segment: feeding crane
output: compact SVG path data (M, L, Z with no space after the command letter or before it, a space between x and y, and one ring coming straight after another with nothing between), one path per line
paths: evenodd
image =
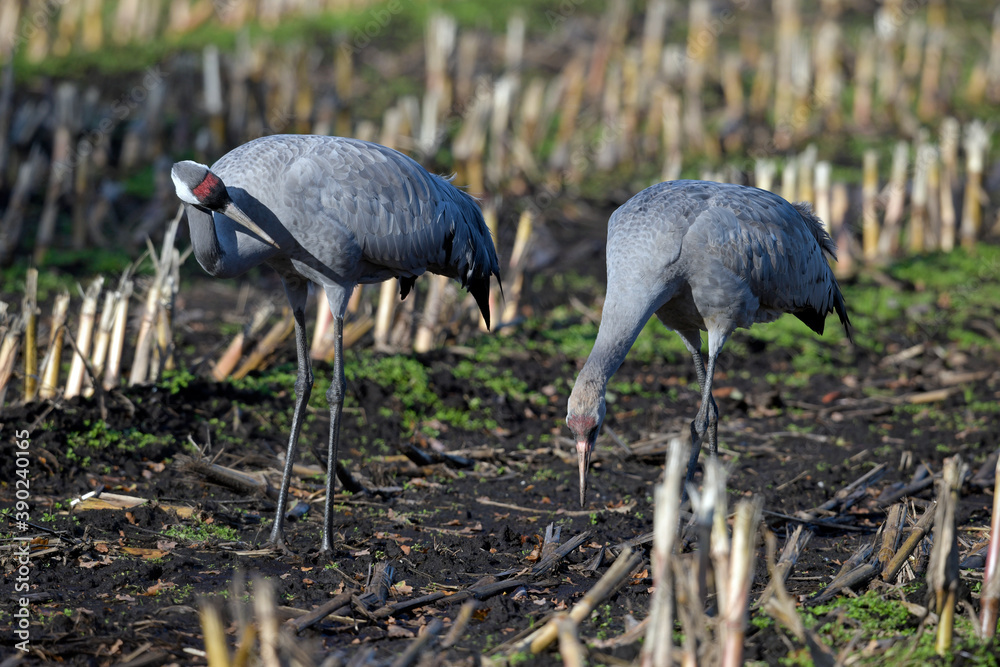
M426 271L455 278L474 296L488 327L490 320L488 297L491 274L499 277L499 265L491 235L474 198L397 151L370 142L330 136L272 135L242 144L209 167L189 160L174 164L171 174L178 196L186 206L194 254L200 265L211 275L221 278L235 277L260 264L270 265L280 275L293 316L297 357L296 397L276 515L269 542L282 547L285 510L303 415L313 384L304 320L309 281L322 286L331 310L335 345L333 377L327 396L331 412L323 531L321 552L330 552L337 456L345 382L343 362L343 320L348 299L355 285L397 278L404 299L418 277Z
M588 464L606 412L605 397L607 382L619 368L644 325L654 313L664 326L678 333L692 357L701 393L701 406L691 425L692 451L687 470L687 481L692 479L703 440L707 434L710 456L717 453L718 408L711 394L717 356L733 330L775 320L785 313L793 314L819 335L823 333L826 316L835 310L850 339L851 328L843 297L826 257L835 258L836 246L807 203L792 204L772 193L752 187L711 182L679 180L657 184L639 192L614 212L607 226L607 292L596 342L576 381L568 402L567 425L575 437L579 463L580 503L585 504ZM701 331L708 331L708 366L703 358Z

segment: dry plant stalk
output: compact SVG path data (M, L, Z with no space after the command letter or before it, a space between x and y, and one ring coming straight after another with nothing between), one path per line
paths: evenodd
M116 296L116 302L103 379L103 388L110 391L118 386L121 372L121 365L124 349L129 302L133 289L133 283L131 279L126 278L122 282L119 292Z
M995 637L1000 611L1000 458L998 458L994 473L994 488L991 521L990 543L985 567L980 599L980 624L979 633L981 638L985 640Z
M927 211L929 183L929 171L931 162L935 159L935 149L925 143L918 143L915 155L915 163L911 199L911 215L909 227L909 251L915 254L923 252L926 245Z
M832 167L830 161L820 161L816 163L814 171L815 185L815 203L814 210L816 215L820 220L828 233L831 231L830 223L831 213L831 199L830 184Z
M149 382L156 382L161 369L172 370L175 366L173 354L174 344L171 330L173 317L174 303L179 283L179 267L181 260L178 252L174 248L173 253L173 270L171 275L167 276L160 288L160 301L156 325L156 334L157 344L154 350L153 358L154 362L150 370Z
M960 129L958 120L953 117L947 117L942 122L940 128L940 145L942 165L942 170L939 195L940 199L941 224L940 249L945 252L950 252L954 247L956 232L956 214L953 195L958 179L957 166Z
M777 171L777 167L775 161L769 158L765 159L762 158L755 161L754 178L754 183L757 188L769 191L773 191L774 177Z
M209 667L229 667L229 657L224 628L219 610L213 603L204 602L199 612L204 638L207 660Z
M216 363L212 370L212 377L217 382L221 382L230 375L243 354L243 350L247 342L253 340L260 332L274 311L274 307L269 301L260 306L254 311L248 324L236 336ZM321 299L320 310L324 309L322 305L325 301ZM329 307L325 308L329 313Z
M815 206L815 199L814 182L815 178L814 171L817 155L817 149L815 144L809 144L799 157L797 162L798 170L798 190L794 201L803 201Z
M85 358L89 357L94 330L98 296L103 286L104 278L98 276L88 287L83 295L83 301L80 318L75 339L76 347L74 351L69 374L64 392L64 398L68 399L79 395L81 390L86 367Z
M49 347L42 365L42 380L39 390L39 399L52 399L57 397L58 381L65 330L65 324L67 317L70 300L69 292L63 292L58 295L54 304L51 325Z
M569 612L569 616L575 623L579 623L588 617L598 603L613 592L620 584L642 561L642 554L633 554L632 548L625 546L616 560L601 578ZM554 617L542 627L508 649L508 655L528 651L535 654L541 653L557 639L558 631L556 619Z
M776 591L779 584L784 591L784 583L787 579L799 556L805 548L813 535L813 531L805 531L803 524L798 524L792 534L788 539L776 563L774 563L774 553L769 555L768 565L770 580L755 605L759 607L766 604L772 594L777 595ZM768 540L774 540L773 536L768 530L767 534ZM770 549L774 546L769 541L768 548Z
M557 171L565 168L568 164L570 155L569 145L575 130L575 123L578 117L585 85L585 67L582 57L576 57L569 61L560 76L562 81L563 99L560 105L561 112L555 141L549 160L550 169Z
M989 145L989 133L982 121L972 121L966 128L964 147L966 152L967 162L967 172L961 228L961 240L963 247L970 249L974 246L978 237L982 223L981 199L982 195L982 180L986 151Z
M960 489L968 469L959 455L946 459L942 477L938 483L937 504L934 523L934 543L928 568L928 594L933 597L934 608L939 617L936 641L936 650L939 655L946 655L951 650L956 600L959 578L959 554L955 519Z
M881 542L876 557L876 566L880 566L880 571L884 571L885 567L892 561L900 541L901 533L907 517L905 504L899 503L892 506L882 527Z
M646 641L643 646L641 664L647 666L669 664L672 649L673 609L673 584L671 563L679 520L681 487L685 468L684 463L688 455L688 447L677 438L670 442L667 459L664 483L657 485L655 492L654 537L652 559L652 575L655 588L651 601L650 616Z
M882 580L890 584L894 581L899 571L920 542L927 534L933 524L935 513L935 505L928 508L914 527L907 538L891 559L885 566L881 574Z
M583 648L577 635L578 625L572 618L565 614L560 614L557 621L557 628L559 643L559 650L563 660L564 667L585 667Z
M895 255L898 249L900 226L904 211L909 150L909 144L904 141L898 141L893 153L890 178L887 188L888 192L883 225L878 241L877 253L880 258L887 259Z
M37 306L37 288L38 272L36 268L28 268L26 275L26 282L25 295L22 302L23 317L25 322L24 345L25 372L24 385L24 395L23 399L25 403L35 400L38 386Z
M233 379L241 379L254 370L260 368L266 358L275 351L282 341L292 334L294 327L294 319L291 311L286 309L280 321L274 324L268 332L258 343L250 354L232 375Z
M97 372L103 372L109 348L117 301L120 296L119 291L110 291L105 293L97 334L91 359L91 367ZM93 387L88 384L83 393L88 397L93 394ZM98 378L92 378L92 382L96 382Z
M796 201L798 194L797 188L798 166L798 162L796 156L789 156L782 170L781 179L781 196L788 201Z
M149 367L155 322L158 314L160 299L159 281L155 280L148 287L138 334L136 341L136 346L128 382L129 386L134 386L146 382Z
M13 320L0 344L0 410L2 408L9 381L12 375L16 359L20 338L24 328L24 319L22 315Z
M727 527L728 508L726 489L726 472L722 464L715 458L709 458L705 470L704 495L714 495L712 514L712 525L710 539L710 546L706 549L710 555L714 571L717 597L720 601L729 599L728 587L731 580L729 569L730 541Z
M520 216L508 270L512 276L512 284L509 297L506 301L502 319L502 323L508 323L514 320L517 315L520 297L523 290L524 280L524 273L527 248L532 235L534 216L530 210L524 210Z
M310 350L310 358L314 360L321 359L324 346L324 337L333 316L328 302L323 294L317 298L316 319L313 331L312 344ZM230 350L234 348L238 343L241 349L244 337L244 332L240 332L227 349L226 354L230 354Z
M765 527L765 536L767 547L767 565L770 576L770 581L763 600L762 607L764 611L776 619L792 632L798 639L807 645L815 667L833 667L837 662L831 650L818 636L814 630L805 626L796 609L795 603L785 588L784 577L775 564L776 540L772 532Z
M849 207L849 197L847 187L844 183L837 183L832 187L830 212L831 218L829 225L832 237L837 246L837 262L834 266L835 275L839 278L852 275L854 271L854 261L852 251L852 235L844 223Z
M436 332L440 329L439 322L442 309L444 293L449 277L439 275L431 275L429 283L429 287L423 312L417 330L414 341L414 351L418 353L426 353L434 348Z
M278 656L279 630L275 612L277 606L275 601L273 589L270 583L261 577L253 577L253 605L259 631L260 643L260 659L264 667L280 667L281 663Z
M389 346L389 338L394 312L399 303L394 282L386 281L380 285L380 291L374 327L374 344L376 349L386 350Z
M473 613L478 606L478 601L473 598L463 603L456 618L448 632L441 642L441 647L446 649L455 645L464 633L468 625L472 618Z
M756 550L757 530L761 520L762 502L760 498L756 498L752 501L742 501L737 503L733 531L732 546L729 556L729 578L727 582L725 599L720 594L720 625L721 635L720 642L722 649L720 664L726 667L737 667L743 664L743 650L745 630L747 621L750 589L754 578L754 563Z
M862 192L863 196L862 213L862 243L864 259L869 262L876 260L878 256L879 234L879 222L877 210L878 190L878 178L877 155L876 151L869 149L864 152L863 163L863 179Z
M490 233L491 238L495 243L498 236L498 221L497 206L495 201L491 200L482 209L483 216ZM488 298L489 313L496 313L496 289L491 282ZM474 316L478 322L480 331L484 332L488 330L485 319L477 307ZM499 324L495 321L494 325Z

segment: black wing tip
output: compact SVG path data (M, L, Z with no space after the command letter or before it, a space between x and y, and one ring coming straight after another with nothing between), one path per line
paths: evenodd
M822 312L814 308L806 307L793 312L793 315L799 319L818 335L823 335L827 316L831 311ZM851 323L847 312L845 303L841 295L837 294L833 306L832 310L836 312L843 327L846 335L850 343L854 345L853 331Z
M490 329L491 321L489 302L490 281L489 274L486 277L474 278L469 281L467 287L468 291L472 294L477 304L484 319L487 329Z
M845 333L850 343L854 346L853 328L850 321L842 295L838 294L838 298L835 302L835 308L841 323L844 327Z
M397 277L400 291L400 299L405 300L415 284L416 277Z

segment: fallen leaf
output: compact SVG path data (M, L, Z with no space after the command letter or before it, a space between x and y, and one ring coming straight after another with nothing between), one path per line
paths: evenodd
M150 585L142 595L147 596L153 596L157 595L164 590L169 589L176 588L177 584L173 582L165 582L159 579L156 584Z
M835 400L841 396L841 392L838 390L834 390L824 395L821 399L821 403L826 404L832 403Z
M129 595L125 594L118 594L115 598L116 600L130 602L135 602L135 598Z
M412 638L416 635L410 630L402 626L393 624L388 626L387 635L390 638Z
M395 594L400 595L410 595L413 591L413 587L409 585L404 581L400 581L402 582L398 582L391 587Z
M97 542L94 547L97 552L102 553L108 553L109 549L107 543L103 542Z
M111 656L117 654L120 650L123 645L123 640L119 638L115 642L108 650L107 655Z
M457 519L453 519L455 520L450 521L445 524L447 526L461 526L462 522Z
M158 540L156 545L158 549L169 551L173 550L177 545L176 541L162 540Z
M90 560L86 561L80 560L79 562L79 566L85 569L91 569L106 565L110 565L113 562L110 556L105 556L99 560Z
M142 557L144 559L152 559L161 558L167 555L170 552L159 549L125 547L121 550L130 555Z
M400 549L404 554L405 555L409 555L411 551L411 547L408 546L403 544L399 544L401 545L398 545Z
M308 578L303 578L302 583L308 586L314 584L312 583L316 583L314 581Z

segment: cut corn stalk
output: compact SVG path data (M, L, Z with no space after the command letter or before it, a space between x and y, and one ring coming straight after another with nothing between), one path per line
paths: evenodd
M85 359L89 357L94 330L97 305L97 300L104 282L104 277L97 277L88 287L83 296L83 302L75 340L75 348L63 398L69 399L79 395L81 391L86 368Z

